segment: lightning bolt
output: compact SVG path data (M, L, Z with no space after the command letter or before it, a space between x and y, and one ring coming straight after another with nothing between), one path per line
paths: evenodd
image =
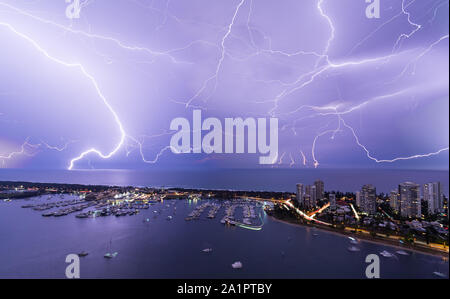
M12 153L0 155L0 159L3 160L3 163L5 162L4 160L9 160L16 156L21 155L33 156L33 155L27 152L27 148L30 147L35 149L40 146L38 145L29 143L30 137L27 137L24 143L21 145L20 150L11 152Z
M15 157L17 156L24 155L31 157L32 157L36 154L36 150L43 146L50 150L52 150L60 152L65 151L71 143L75 143L76 141L71 140L67 142L61 147L53 146L42 140L39 141L42 143L39 143L35 144L30 142L31 137L27 137L20 147L20 150L14 151L8 154L6 154L0 155L0 159L2 162L3 166L5 166L7 160L11 160ZM34 152L30 152L30 149L34 150Z
M323 54L326 58L327 63L329 63L328 57L328 53L331 46L332 42L335 38L335 28L331 19L324 11L322 6L324 2L324 0L319 0L317 4L317 8L319 12L320 15L326 20L329 25L331 31L329 39L327 41ZM316 69L322 59L321 58L317 61L316 65Z
M214 86L213 91L208 98L213 95L217 88L218 82L217 80L219 75L220 70L224 61L226 54L226 44L225 46L226 41L230 35L234 24L240 9L244 4L246 0L241 0L235 9L233 16L230 23L228 24L226 34L222 37L221 44L221 55L216 66L214 74L204 82L200 89L185 103L186 108L190 107L192 102L203 93L211 81L214 81Z
M70 161L68 169L72 170L76 162L82 159L86 156L92 153L96 154L103 159L107 159L113 156L121 148L124 143L125 139L127 135L121 122L117 114L109 103L106 98L101 91L97 82L93 76L87 72L84 66L79 63L71 63L65 62L59 59L52 56L44 49L34 40L30 37L20 32L13 27L9 24L0 21L0 26L5 27L18 36L30 43L34 48L48 59L60 65L70 68L75 68L79 69L84 76L89 80L90 80L97 93L97 94L111 113L119 129L120 133L120 140L112 151L106 154L94 148L89 149Z
M399 157L391 159L379 159L372 156L370 152L360 141L354 129L350 126L346 124L344 120L341 119L342 124L346 127L351 131L356 142L358 146L362 148L365 152L368 158L376 162L377 163L392 163L397 161L406 160L429 157L438 155L443 152L449 150L449 147L443 148L435 152L428 153L424 154L418 154L410 156L404 157Z
M329 60L328 53L332 42L335 38L335 28L331 19L324 11L323 6L324 0L318 0L317 7L320 15L328 22L331 32L326 44L325 50L317 62L314 70L299 77L295 82L287 85L295 87L289 89L285 89L273 100L274 105L269 112L270 116L274 116L281 100L287 96L309 85L319 76L328 70L377 62L388 61L393 57L395 57L404 39L409 39L418 31L422 28L422 25L414 23L411 19L411 15L406 9L416 1L414 0L405 5L405 0L402 0L402 7L401 12L382 24L373 32L368 35L351 49L350 54L383 27L402 15L406 15L409 24L415 28L409 33L400 35L395 43L391 54L383 57L369 58L357 61L346 61L339 63L334 63ZM319 162L316 156L316 144L319 138L328 134L332 134L331 139L334 139L336 135L341 129L341 124L349 129L352 133L358 146L362 148L366 153L368 158L378 163L391 163L402 160L407 160L434 156L448 150L448 146L435 152L423 154L419 154L406 157L399 157L391 159L378 159L372 156L365 145L361 144L356 134L354 129L345 123L341 116L350 113L363 107L374 101L380 100L399 95L408 91L402 90L392 94L381 96L365 101L342 112L338 112L338 107L330 106L324 106L302 105L297 108L286 113L284 115L294 114L304 109L310 109L315 111L330 110L334 112L320 112L308 117L313 117L319 115L323 116L330 115L336 115L338 118L338 127L335 129L326 130L315 136L312 145L311 154L313 159L313 163L315 168L319 167ZM430 45L423 51L411 62L406 66L401 75L405 73L409 66L414 63L428 53L432 48L443 40L448 39L448 35L445 35ZM325 58L326 64L319 68L319 62ZM302 152L304 165L306 164L306 158ZM296 135L295 126L291 127L295 136ZM295 119L294 124L299 121Z
M77 141L71 140L67 141L62 147L59 147L50 145L46 142L42 140L41 139L41 143L45 145L46 148L52 150L56 151L61 152L65 151L68 147L69 145L74 143Z
M347 125L342 117L362 108L372 102L404 93L406 89L389 95L375 97L342 111L341 105L328 105L324 106L302 105L285 113L278 112L279 103L288 96L308 86L331 70L389 61L393 57L402 54L400 50L404 41L413 37L424 26L414 22L408 9L415 1L402 0L401 7L401 12L379 26L351 49L350 54L378 32L385 26L401 16L407 16L407 21L413 28L410 32L401 34L397 39L389 55L356 60L330 61L329 53L336 36L336 30L331 17L327 15L324 9L325 0L317 0L317 10L319 14L327 23L330 29L330 34L326 40L324 49L320 53L303 51L289 52L273 48L270 38L264 34L264 39L269 40L269 46L264 46L260 49L255 43L250 23L253 10L253 0L249 0L250 4L247 19L247 27L250 43L256 52L250 56L263 54L274 55L281 55L289 58L301 55L309 55L317 58L314 68L295 78L293 82L284 82L280 80L265 81L259 80L264 83L277 83L284 87L274 99L257 102L261 103L274 102L273 106L267 113L272 116L281 115L293 115L305 109L309 109L315 112L311 117L322 116L337 116L338 122L336 129L328 129L315 136L311 151L314 167L319 167L319 162L316 156L316 143L323 136L330 134L333 140L343 126L352 132L356 143L360 147L366 152L368 158L378 163L391 163L401 160L406 160L434 156L448 150L448 147L432 153L415 155L390 159L379 159L372 156L367 147L361 144L355 131L351 126ZM54 26L69 33L112 43L124 50L144 52L153 56L164 56L174 63L187 63L178 61L172 54L186 49L197 43L204 43L217 48L220 54L212 75L206 79L192 97L187 100L179 101L171 100L175 103L182 104L187 108L198 108L206 110L207 108L192 104L195 100L204 94L209 89L205 102L214 94L218 87L220 74L227 57L240 60L227 52L227 42L232 34L238 15L247 0L240 0L234 10L231 20L225 28L225 33L221 38L220 45L201 40L194 41L183 47L166 51L157 51L141 46L130 45L113 37L96 34L74 29L34 15L1 1L0 5L37 21ZM170 149L174 151L170 146L162 148L156 155L155 159L147 159L144 154L143 149L144 142L130 136L126 133L118 115L103 94L96 79L79 63L69 63L52 56L32 38L19 31L9 24L0 21L0 26L5 27L15 34L29 42L33 47L50 60L66 67L79 69L83 76L91 82L95 89L98 96L112 115L120 133L119 141L111 151L104 153L94 148L88 149L70 161L68 169L73 169L78 161L91 154L95 154L103 159L109 159L114 155L125 145L126 155L130 155L128 140L138 149L143 162L153 164L157 162L162 155ZM401 77L413 64L415 69L416 62L428 53L435 46L444 40L449 38L447 34L427 47L402 70ZM169 13L170 0L167 0L163 20L156 30L165 25L169 16L181 21ZM30 145L27 140L22 146L21 150L2 157L4 159L21 154L26 154L26 148ZM48 149L60 151L67 149L68 143L61 147L51 146L41 141ZM290 167L296 164L291 153L287 153L291 160ZM301 150L303 165L307 164L305 153ZM281 156L278 164L282 164L286 151ZM441 4L435 8L433 19L435 18L437 9L444 4ZM295 126L291 126L295 136ZM211 83L213 88L209 90Z
M393 52L397 50L401 45L404 39L408 39L411 37L418 31L422 28L422 25L415 23L411 20L411 15L407 10L406 12L405 4L405 0L402 0L402 10L403 14L407 15L407 20L410 25L414 27L414 29L408 34L404 34L406 33L401 34L394 45L393 50ZM410 5L416 1L414 0L408 5Z
M303 151L304 150L300 150L300 151L302 158L303 165L306 166L307 162L306 156L305 155Z
M412 1L406 5L405 6L402 2L402 10L391 18L384 22L379 26L372 32L366 35L362 40L355 44L348 54L349 55L353 54L353 52L368 40L375 34L378 32L387 25L401 16L404 15L404 11L411 5L415 2L415 1L416 0ZM399 41L400 37L396 40Z
M119 47L125 50L134 51L140 51L144 52L153 56L165 56L169 58L173 63L187 63L185 62L181 62L171 55L170 54L177 51L184 49L196 43L201 43L205 41L200 40L192 42L187 46L165 52L155 51L151 49L144 47L139 46L129 45L115 38L98 34L91 33L80 30L76 30L70 27L62 25L58 23L37 16L6 3L0 1L0 5L8 8L22 15L26 16L42 23L54 26L66 32L69 32L73 34L80 35L85 37L111 42L115 44Z
M409 68L413 65L413 71L412 73L414 76L416 67L418 61L422 58L429 52L431 51L433 47L434 47L444 40L448 39L449 37L449 35L448 34L441 37L436 41L431 44L417 56L413 60L408 63L399 75L398 77L393 80L393 82L394 82L404 76Z
M291 153L289 153L289 157L291 161L289 167L293 167L295 165L295 161Z

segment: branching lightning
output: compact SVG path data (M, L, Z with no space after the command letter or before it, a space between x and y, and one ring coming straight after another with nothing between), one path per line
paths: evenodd
M317 8L321 16L326 19L331 29L331 34L327 41L326 47L321 58L317 62L314 70L301 76L292 84L293 88L283 90L273 101L275 105L269 112L270 116L274 116L280 101L287 96L311 84L316 78L330 69L352 66L356 66L368 63L385 62L396 56L403 40L411 38L414 34L422 28L422 25L414 23L411 19L411 15L406 9L416 1L414 0L405 5L405 0L402 0L402 11L384 23L354 46L350 52L351 53L358 47L383 27L401 15L406 15L409 24L413 26L414 30L407 34L401 34L393 46L392 54L382 57L377 57L365 59L358 61L346 61L339 63L334 63L329 60L328 53L332 42L335 38L335 28L331 19L324 11L322 7L324 0L318 0ZM350 113L363 107L374 101L396 96L405 93L405 89L389 95L379 96L361 103L342 112L338 112L337 107L329 106L322 106L302 105L297 108L284 114L294 114L306 108L318 111L335 110L331 112L320 112L308 117L332 115L338 116L338 128L326 130L315 136L312 145L311 153L315 169L319 166L319 162L316 156L316 144L319 138L328 134L332 134L331 139L334 139L336 135L341 129L341 124L351 131L358 146L365 151L368 158L378 163L393 163L398 161L429 157L437 155L449 149L448 147L430 153L413 155L406 157L399 157L391 159L379 159L372 156L366 146L362 144L356 134L354 129L345 122L341 115ZM432 48L443 40L448 38L447 34L430 45L405 67L401 74L403 75L411 64L415 64L418 60L428 53ZM318 66L323 57L326 57L326 64L321 67ZM306 164L306 158L302 152L304 164ZM293 125L292 128L295 136L297 134ZM299 120L294 120L294 124L298 121Z
M324 48L317 51L285 51L273 48L271 38L264 33L263 39L268 41L269 46L258 47L254 39L251 24L254 0L238 0L229 22L222 30L218 44L203 40L195 40L185 46L165 51L156 51L143 46L131 45L114 37L77 30L37 16L4 2L0 2L0 5L16 13L42 23L56 27L68 33L106 42L128 51L143 52L154 57L165 57L171 62L176 64L189 62L179 61L174 53L188 49L197 43L205 44L218 50L219 57L213 68L213 72L187 100L171 100L172 102L183 105L187 108L195 108L208 109L193 102L205 94L204 100L205 104L217 90L222 69L227 57L241 61L262 54L291 58L301 55L311 56L315 62L314 67L300 75L296 74L290 83L279 79L268 81L254 80L261 83L277 84L281 87L272 99L256 102L260 104L273 103L267 114L273 117L280 116L294 116L306 110L314 112L310 115L294 119L291 127L293 134L297 135L295 128L296 123L307 118L331 116L337 118L337 127L330 129L326 127L314 137L311 147L312 164L316 169L320 164L316 151L318 139L326 135L330 135L333 140L339 132L347 129L352 133L354 141L366 154L367 158L377 163L387 163L435 156L449 150L448 146L433 152L389 159L376 158L360 140L355 129L346 123L343 117L368 106L373 102L401 95L409 91L404 89L385 95L373 97L353 106L343 109L341 104L337 105L332 104L320 106L302 104L286 112L280 111L280 102L311 85L329 72L334 70L388 62L393 58L402 55L402 44L426 26L415 22L409 9L416 1L401 1L401 11L380 25L352 47L348 55L354 52L383 28L401 16L405 17L412 30L399 36L388 54L356 60L346 59L339 60L334 58L330 61L330 49L337 40L336 29L331 18L324 8L325 0L317 0L317 13L328 24L330 33L326 38ZM143 162L149 164L156 164L160 157L170 150L175 151L168 145L158 151L154 159L147 159L144 153L144 141L128 135L119 116L102 91L98 82L90 72L80 63L67 62L53 56L33 38L8 23L0 21L0 25L24 40L49 60L64 67L78 69L85 79L89 80L97 94L112 116L119 132L118 140L113 149L106 153L91 147L69 161L68 170L74 169L76 163L92 153L103 159L108 159L115 155L124 147L127 157L132 152L131 148L137 150ZM235 31L233 30L241 10L247 1L249 8L246 25L252 54L244 58L233 57L227 47ZM0 155L0 160L4 162L20 155L32 155L31 149L36 149L42 146L50 150L65 151L72 142L68 142L62 147L52 146L41 140L41 144L31 144L28 137L19 150L8 154ZM430 52L436 45L449 38L448 34L441 37L426 47L402 69L399 77L403 77L412 66L414 74L417 62ZM170 1L166 1L163 22L154 29L159 31L167 22L169 16L180 22L178 18L169 13ZM295 166L295 158L299 153L294 154L284 151L279 158L278 165L283 164L283 160L286 155L290 158L289 168ZM300 164L306 166L308 161L304 151L300 150ZM432 22L436 18L437 10L448 1L444 1L435 7ZM171 134L165 132L154 136L141 136L145 139Z
M414 29L408 34L405 33L401 34L395 43L393 48L393 52L394 52L399 49L404 39L408 39L410 38L417 32L422 28L422 25L415 23L411 20L411 13L406 10L405 3L406 0L402 0L402 13L406 15L407 15L407 20L410 25L414 27ZM408 6L415 2L415 0L411 1Z
M234 24L240 9L244 4L246 0L241 0L237 6L235 10L232 18L230 23L228 24L226 33L221 40L221 55L219 60L216 66L214 74L203 83L201 87L185 104L187 108L191 106L192 101L193 101L202 94L207 87L211 81L214 81L214 88L212 92L209 97L214 93L217 88L218 80L219 73L225 58L226 54L226 44L225 46L226 41L230 35Z
M429 157L437 155L445 151L449 151L449 147L443 148L435 152L428 153L424 154L418 154L406 157L399 157L391 159L378 159L372 156L370 152L360 141L354 129L350 126L346 124L344 120L341 119L342 124L346 127L351 131L356 142L358 146L362 148L365 152L368 158L376 162L377 163L392 163L398 161L404 160L408 160L420 158Z
M87 72L83 65L79 63L68 63L61 60L52 56L44 49L34 40L30 37L18 31L11 25L0 21L0 26L3 26L7 28L12 32L28 42L39 52L47 58L52 61L63 66L71 68L75 68L79 69L86 78L90 80L96 91L98 95L106 106L113 116L119 128L120 134L120 140L112 151L106 154L104 154L98 150L94 148L92 148L82 153L77 157L71 160L68 169L72 170L74 166L74 163L80 160L90 153L94 153L104 159L107 159L113 156L122 146L124 142L126 137L126 133L120 120L119 117L101 91L97 82L93 76Z

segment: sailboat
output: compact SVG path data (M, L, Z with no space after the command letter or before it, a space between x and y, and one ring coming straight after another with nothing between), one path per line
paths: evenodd
M234 262L231 266L233 267L231 268L237 269L241 269L243 266L242 262L238 261Z
M109 250L110 252L107 252L104 256L104 258L110 259L116 257L118 253L117 252L111 253L111 247L112 240L110 240L109 246Z

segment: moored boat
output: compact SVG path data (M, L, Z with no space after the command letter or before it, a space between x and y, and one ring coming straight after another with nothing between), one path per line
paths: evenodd
M385 250L381 252L380 251L380 255L382 255L384 257L390 258L395 256L391 253Z
M83 251L79 253L78 254L79 257L84 257L88 255L88 252L84 251Z
M434 274L433 275L443 278L448 278L446 277L448 276L443 273L436 271L432 273Z
M354 246L352 246L347 249L352 252L356 252L360 251L360 249Z
M231 265L233 269L241 269L243 266L242 262L238 261L235 262Z

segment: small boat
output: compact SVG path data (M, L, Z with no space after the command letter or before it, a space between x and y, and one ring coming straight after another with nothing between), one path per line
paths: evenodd
M396 251L396 253L402 255L407 256L410 254L405 251L401 250L398 251Z
M202 252L209 253L213 251L213 249L211 248L206 248L202 250Z
M174 218L172 216L168 216L167 219L168 220L172 220Z
M84 257L88 255L88 252L84 251L83 251L79 253L78 254L79 257Z
M244 266L243 265L240 261L237 261L235 262L231 265L233 269L240 269Z
M385 250L379 253L384 257L390 258L395 256L391 253Z
M319 236L319 234L315 233L311 234L314 236Z
M106 258L110 259L115 257L119 254L116 252L112 253L106 253L104 256L104 258Z
M352 246L347 249L352 252L356 252L360 251L360 249L354 246Z
M448 276L443 273L435 271L434 273L433 271L433 275L443 278L448 278L446 277Z
M110 259L116 257L118 253L116 252L112 253L108 252L104 255L104 258ZM110 240L109 247L109 251L111 251L111 248L112 240Z

